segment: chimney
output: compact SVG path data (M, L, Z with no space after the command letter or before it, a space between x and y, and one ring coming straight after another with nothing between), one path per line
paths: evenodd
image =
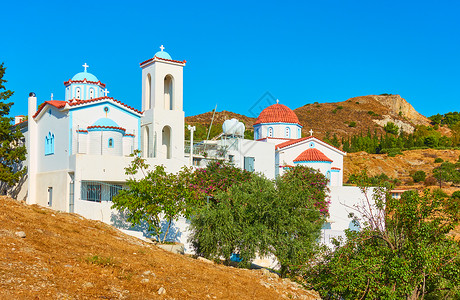
M22 122L25 118L25 116L21 115L17 116L15 116L15 123L14 123L15 125Z
M30 120L35 113L36 113L37 109L37 100L36 96L34 92L30 92L29 94L28 103L28 115Z

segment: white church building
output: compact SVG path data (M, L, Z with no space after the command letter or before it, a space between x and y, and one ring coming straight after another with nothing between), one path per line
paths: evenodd
M141 154L150 166L164 165L169 172L177 172L183 166L205 166L210 159L224 159L241 168L262 173L268 178L274 178L295 165L305 165L318 170L329 179L330 197L330 218L324 229L323 242L328 244L330 237L343 235L343 230L352 227L348 214L353 211L352 206L363 199L359 188L343 186L343 158L346 153L313 136L301 137L302 126L294 112L285 105L277 103L266 108L261 112L254 125L254 140L243 139L244 128L235 119L224 122L224 132L220 139L202 142L186 152L184 145L183 73L186 61L175 60L162 48L153 57L139 64L142 70L142 110L131 107L116 99L108 96L107 86L94 75L88 72L88 64L83 64L84 70L64 82L65 100L47 100L38 106L36 94L30 93L28 100L28 120L21 123L28 154L25 164L28 168L27 179L17 194L18 199L25 199L27 203L50 207L61 211L78 213L85 217L106 222L122 228L129 229L111 208L111 200L123 186L127 178L124 168L128 166L132 159L129 155L136 149L141 150ZM183 219L176 223L176 228L183 233L177 237L186 245L186 251L192 250L187 241L187 220ZM201 147L206 149L206 154L194 151Z

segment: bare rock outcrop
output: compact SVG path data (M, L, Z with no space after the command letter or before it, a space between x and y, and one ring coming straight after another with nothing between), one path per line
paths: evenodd
M390 111L396 115L399 115L405 118L409 121L416 125L429 125L430 123L429 119L416 111L412 105L399 95L371 95L374 99L383 105L390 109Z

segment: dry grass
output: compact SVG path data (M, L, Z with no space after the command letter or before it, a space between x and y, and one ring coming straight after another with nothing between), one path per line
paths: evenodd
M244 270L201 262L190 257L173 254L129 236L103 223L85 219L75 214L61 213L34 205L30 206L4 197L0 197L0 295L0 299L276 299L282 296L300 297L304 295L311 295L307 299L311 299L312 292L299 289L293 289L293 285L281 285L282 280L265 278L259 271ZM24 231L27 237L21 238L15 234L19 231ZM166 289L166 293L160 296L157 292L162 287ZM272 286L264 287L263 282L269 282Z

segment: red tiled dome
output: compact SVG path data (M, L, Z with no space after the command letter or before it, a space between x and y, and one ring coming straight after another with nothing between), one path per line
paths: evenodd
M281 123L279 122L287 123L291 123L300 124L297 116L291 109L284 105L278 103L270 106L266 108L261 112L254 125L264 123Z
M294 158L294 162L307 161L315 161L328 162L332 162L332 160L330 159L324 154L320 151L315 148L310 148L302 152L295 160Z

